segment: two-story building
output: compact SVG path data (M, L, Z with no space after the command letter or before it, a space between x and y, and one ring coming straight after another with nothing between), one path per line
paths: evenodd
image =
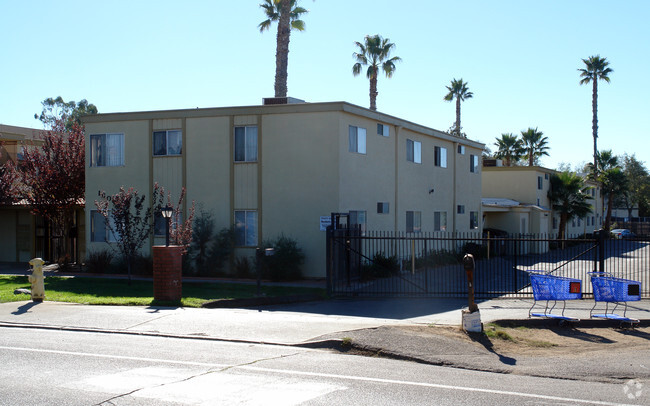
M502 230L514 235L521 234L547 235L551 237L557 235L559 226L559 215L553 212L551 203L548 197L551 175L560 173L554 170L538 166L500 166L498 159L495 166L483 166L482 184L484 227ZM591 233L603 226L601 189L599 184L585 178L585 184L590 187L589 193L591 197L588 202L592 207L592 212L584 218L574 218L568 222L566 231L568 236L573 236Z
M368 230L415 232L428 231L480 231L481 207L481 174L480 157L484 144L460 138L395 117L343 102L309 103L290 99L288 104L104 114L85 117L86 135L86 219L87 223L86 238L89 251L105 249L106 240L110 240L103 219L93 206L100 190L113 195L121 186L134 188L145 194L157 183L177 197L183 187L187 190L186 206L193 201L212 213L218 228L235 226L237 254L251 256L262 242L283 234L295 239L306 254L305 277L325 276L325 235L320 220L334 212L350 213L350 220ZM149 253L150 245L164 242L163 236L154 236L143 253Z

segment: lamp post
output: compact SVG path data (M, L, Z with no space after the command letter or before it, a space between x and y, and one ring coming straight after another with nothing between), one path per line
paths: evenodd
M169 234L170 220L172 216L173 212L173 208L171 206L167 206L161 209L161 213L162 217L166 219L166 246L169 247Z

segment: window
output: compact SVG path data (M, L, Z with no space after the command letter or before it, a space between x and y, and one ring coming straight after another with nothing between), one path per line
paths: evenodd
M99 211L95 210L91 210L90 214L91 218L91 242L116 242L117 240L116 235L110 231L110 228L106 226L106 218ZM109 215L109 221L114 221Z
M447 212L434 212L434 231L447 231Z
M388 214L389 212L389 202L378 202L377 205L377 213L380 214Z
M478 173L479 169L478 158L478 156L474 155L470 155L470 172L474 173Z
M582 220L583 219L579 218L577 220L577 226L580 227L582 222Z
M421 211L406 211L406 232L417 233L421 232Z
M442 147L436 147L438 146L434 147L434 165L440 167L446 168L447 166L447 149Z
M595 197L595 189L592 188L591 191L591 196L594 197Z
M478 212L474 211L471 211L470 214L470 229L478 229Z
M157 131L153 133L153 156L177 155L181 155L182 151L182 131L178 130L172 130L168 131Z
M553 217L552 220L552 227L553 229L557 229L558 227L558 221L557 217Z
M457 150L458 154L464 155L465 153L465 146L461 145L458 145L458 146Z
M257 226L258 218L257 211L251 210L237 210L234 212L235 216L235 246L257 246Z
M235 141L234 162L256 162L258 157L258 135L256 126L246 126L244 127L235 127Z
M413 141L407 138L407 161L417 163L421 163L421 142Z
M350 225L352 225L359 226L360 230L363 236L365 234L367 221L366 220L366 211L350 211L349 214L349 221Z
M464 214L465 212L465 206L463 205L458 205L457 208L457 214Z
M595 226L595 220L594 216L591 216L591 226Z
M545 173L545 180L548 180L549 178L549 174L547 173Z
M572 227L575 227L576 225L576 219L574 218L572 218Z
M124 134L119 133L111 134L92 134L90 137L90 167L113 166L120 166L124 165Z
M389 132L389 127L386 125L381 124L377 124L377 134L380 135L387 137L389 137L390 131Z
M538 190L542 190L543 188L543 178L540 176L538 176L537 179L537 188Z
M349 152L352 152L362 154L366 154L366 129L361 127L349 126Z

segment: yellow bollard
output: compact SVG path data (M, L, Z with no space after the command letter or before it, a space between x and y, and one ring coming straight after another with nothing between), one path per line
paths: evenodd
M31 299L35 302L42 302L45 297L43 268L44 262L41 258L35 258L29 261L29 263L32 267L32 274L28 276L28 279L31 284Z

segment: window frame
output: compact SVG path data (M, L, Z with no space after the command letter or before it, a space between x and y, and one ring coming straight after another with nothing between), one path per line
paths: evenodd
M377 213L380 214L389 214L390 210L389 202L377 202Z
M234 210L233 216L235 233L235 247L258 247L259 218L257 210L251 210L243 209L241 210ZM238 214L242 214L243 212L244 216L243 227L239 225L238 218ZM254 225L254 229L249 233L249 225ZM240 230L243 230L243 240L240 239ZM249 221L253 220L254 224ZM253 244L248 244L254 242Z
M543 190L543 179L541 175L538 175L537 178L537 189L539 190Z
M479 164L478 157L479 156L470 154L470 172L473 173L478 173L479 171Z
M377 134L386 137L390 137L390 130L389 126L385 125L386 124L377 123ZM382 130L380 133L380 129Z
M421 211L406 211L406 233L419 233L422 231L421 226Z
M117 167L125 165L125 152L124 154L125 144L124 133L102 133L98 134L90 134L89 139L90 143L89 150L90 154L89 165L91 167ZM116 159L109 159L110 154L116 151L109 148L120 148L119 162L114 164L108 164L107 161L112 161ZM119 138L118 146L111 147L107 146L107 139L114 136ZM99 146L96 140L101 140ZM97 161L101 159L101 163ZM99 152L97 149L99 147Z
M257 125L244 125L242 126L235 126L233 130L233 162L238 163L253 163L258 162L259 152L259 144L258 129ZM238 134L238 129L244 129L243 136L243 144L238 143L238 137L243 134ZM254 139L254 156L250 156L253 150L253 146L248 144ZM242 152L239 148L243 148L243 159L240 159ZM254 128L254 133L251 132ZM251 133L248 133L250 129Z
M447 168L447 148L438 146L434 146L434 166L443 168Z
M406 138L406 154L407 154L406 158L408 162L412 162L417 164L421 164L422 162L421 152L422 150L420 141L416 141Z
M367 151L367 132L366 128L357 126L349 125L348 151L354 153L366 155Z
M445 232L447 231L448 224L447 223L447 212L445 211L435 211L434 214L434 231Z
M465 214L465 205L457 205L457 214Z
M464 155L465 153L465 146L459 144L457 150L458 154Z
M178 129L172 130L157 130L152 132L152 157L177 156L182 156L183 150L183 137L182 130ZM171 134L180 136L180 151L177 153L170 153L170 136ZM156 148L156 135L160 135L163 134L165 135L164 142L165 153L157 153Z

